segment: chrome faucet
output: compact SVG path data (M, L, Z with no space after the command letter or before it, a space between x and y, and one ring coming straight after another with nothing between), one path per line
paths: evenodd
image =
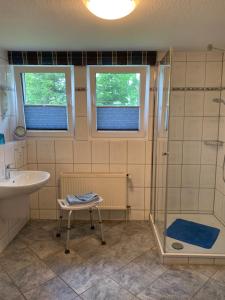
M10 164L7 164L5 167L5 179L10 179L10 172L13 171L18 170L16 168L12 168L11 169Z

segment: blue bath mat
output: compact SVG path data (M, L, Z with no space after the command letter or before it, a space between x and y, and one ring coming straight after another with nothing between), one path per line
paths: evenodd
M183 219L177 219L167 228L166 233L166 235L171 238L175 239L204 248L209 249L213 246L219 234L220 230L214 227L209 226L194 222L185 220Z

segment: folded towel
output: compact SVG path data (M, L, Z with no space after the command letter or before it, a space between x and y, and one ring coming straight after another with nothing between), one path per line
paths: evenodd
M85 193L87 194L79 195L67 195L66 199L69 205L80 204L88 203L90 202L97 201L99 197L97 194L93 193Z

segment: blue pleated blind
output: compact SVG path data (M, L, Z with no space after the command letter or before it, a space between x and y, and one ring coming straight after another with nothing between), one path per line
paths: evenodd
M139 107L110 107L104 106L106 107L97 107L97 130L112 131L138 131L139 129Z
M67 107L65 106L41 105L24 105L24 110L26 126L26 129L31 130L66 130L68 129L67 118Z

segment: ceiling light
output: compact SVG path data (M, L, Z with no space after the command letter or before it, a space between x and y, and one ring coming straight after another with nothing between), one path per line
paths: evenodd
M83 0L83 1L90 12L100 18L105 19L111 20L118 19L122 18L130 14L135 8L137 4L137 0Z

